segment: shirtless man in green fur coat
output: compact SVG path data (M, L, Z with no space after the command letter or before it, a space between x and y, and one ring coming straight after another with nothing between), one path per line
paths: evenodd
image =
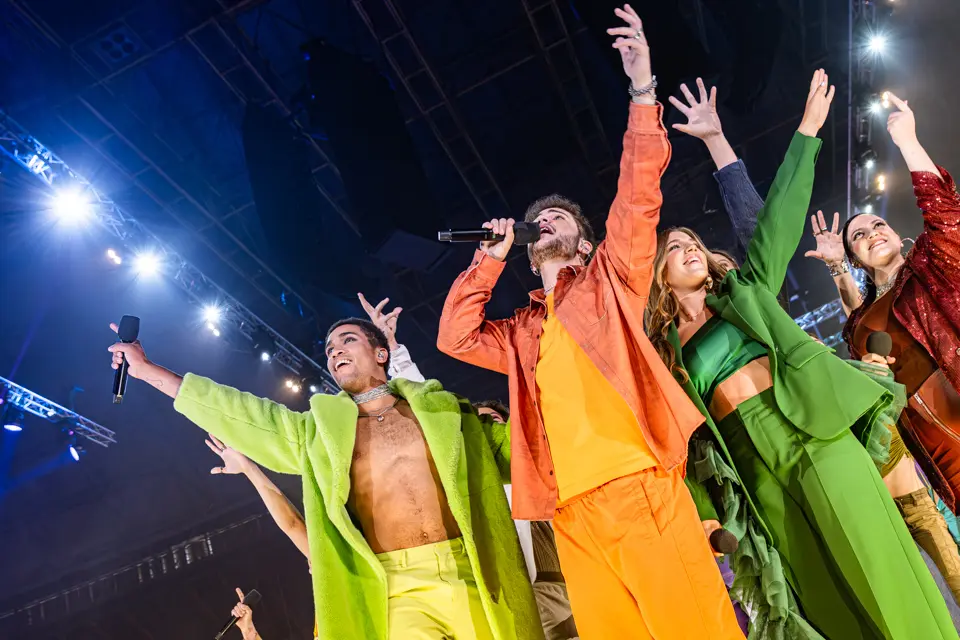
M366 320L352 319L334 324L326 339L327 368L343 391L337 395L313 395L308 412L293 412L284 406L188 373L182 377L147 360L140 342L110 346L115 369L126 358L130 376L144 381L174 399L175 409L229 446L275 472L300 474L303 478L305 519L308 533L319 638L333 640L473 638L480 640L543 639L542 629L502 485L509 475L509 434L503 426L480 418L467 401L443 390L438 382L414 383L403 380L387 381L388 348L383 333Z

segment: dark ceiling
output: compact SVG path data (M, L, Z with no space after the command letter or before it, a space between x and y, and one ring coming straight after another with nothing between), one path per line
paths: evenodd
M473 248L459 247L430 273L383 265L357 251L349 264L331 264L329 282L307 282L278 258L257 215L240 129L247 104L265 106L280 114L302 141L321 196L316 214L344 231L322 240L331 248L356 244L358 225L325 134L304 113L307 71L299 46L314 39L373 61L390 82L432 193L447 226L478 224L494 213L519 215L531 199L558 190L580 200L599 224L609 203L626 110L623 73L609 61L605 40L588 26L581 2L425 0L237 1L0 0L0 107L287 338L309 352L328 321L360 310L342 294L341 276L363 272L369 296L387 295L403 308L399 338L409 346L424 373L475 399L505 395L505 379L440 356L433 344L443 297ZM4 215L0 368L18 382L63 403L75 384L87 390L76 397L78 411L118 432L119 445L90 452L80 465L42 467L52 442L40 420L30 425L14 448L7 486L0 496L0 547L3 551L0 603L18 604L233 515L254 496L241 479L207 477L212 461L196 429L174 414L167 400L137 385L122 408L108 404L107 323L127 312L144 318L142 337L152 358L179 371L191 370L302 407L283 392L283 374L198 330L197 311L173 285L164 281L138 282L99 261L111 238L98 231L69 235L35 222L48 194L37 180L10 163L0 166L0 204ZM814 206L841 210L846 196L847 6L825 0L685 1L634 5L642 16L672 14L709 62L706 81L720 84L724 129L764 193L801 113L809 73L824 65L839 86L834 111L824 129ZM717 247L733 244L701 143L671 134L675 154L664 181L664 223L692 225ZM507 316L536 284L519 250L498 287L489 315ZM797 260L793 272L801 285L790 305L795 316L835 297L820 269ZM738 16L758 14L764 36L752 50ZM673 56L653 50L654 64L690 80ZM911 96L921 94L917 75L901 70ZM761 77L742 77L771 62ZM297 493L295 478L282 486ZM647 17L647 32L659 27Z

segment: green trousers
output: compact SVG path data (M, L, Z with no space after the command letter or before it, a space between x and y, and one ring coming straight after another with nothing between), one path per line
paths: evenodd
M831 440L815 439L791 425L777 407L772 388L743 403L717 425L731 455L744 486L760 512L760 517L774 537L773 543L782 558L784 571L806 619L830 640L848 640L881 638L902 640L958 638L944 602L874 464L864 448L848 430Z

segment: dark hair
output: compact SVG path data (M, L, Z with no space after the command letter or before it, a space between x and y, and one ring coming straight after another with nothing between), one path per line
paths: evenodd
M353 317L337 320L328 330L324 340L325 344L334 330L344 325L353 325L359 327L368 340L371 346L385 349L387 352L387 359L383 364L384 371L389 370L390 358L390 350L387 338L383 331L372 322L370 320Z
M851 267L858 268L862 270L864 274L864 284L861 292L863 300L862 306L865 308L869 307L876 299L876 286L871 276L858 259L848 239L848 230L851 223L854 219L865 214L863 213L858 213L847 219L843 226L841 233L841 239L846 257Z
M589 262L596 249L596 238L592 226L589 221L584 215L579 204L572 200L560 194L553 194L539 198L529 205L525 213L524 221L531 222L537 218L544 210L554 208L568 212L574 220L579 230L581 238L591 243L592 248L590 254L586 256L585 262ZM532 243L528 248L528 254L532 248Z
M739 261L732 253L722 249L710 249L709 252L713 254L719 255L723 257L734 265L735 265L735 268L739 269L740 265Z
M484 401L474 402L472 406L477 410L484 408L492 410L501 416L505 421L509 420L510 414L508 407L498 400L486 400Z

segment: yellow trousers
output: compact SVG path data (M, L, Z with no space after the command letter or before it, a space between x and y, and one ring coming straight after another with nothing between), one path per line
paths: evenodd
M376 555L387 573L388 591L388 623L390 640L493 640L469 561L461 539L455 539Z

